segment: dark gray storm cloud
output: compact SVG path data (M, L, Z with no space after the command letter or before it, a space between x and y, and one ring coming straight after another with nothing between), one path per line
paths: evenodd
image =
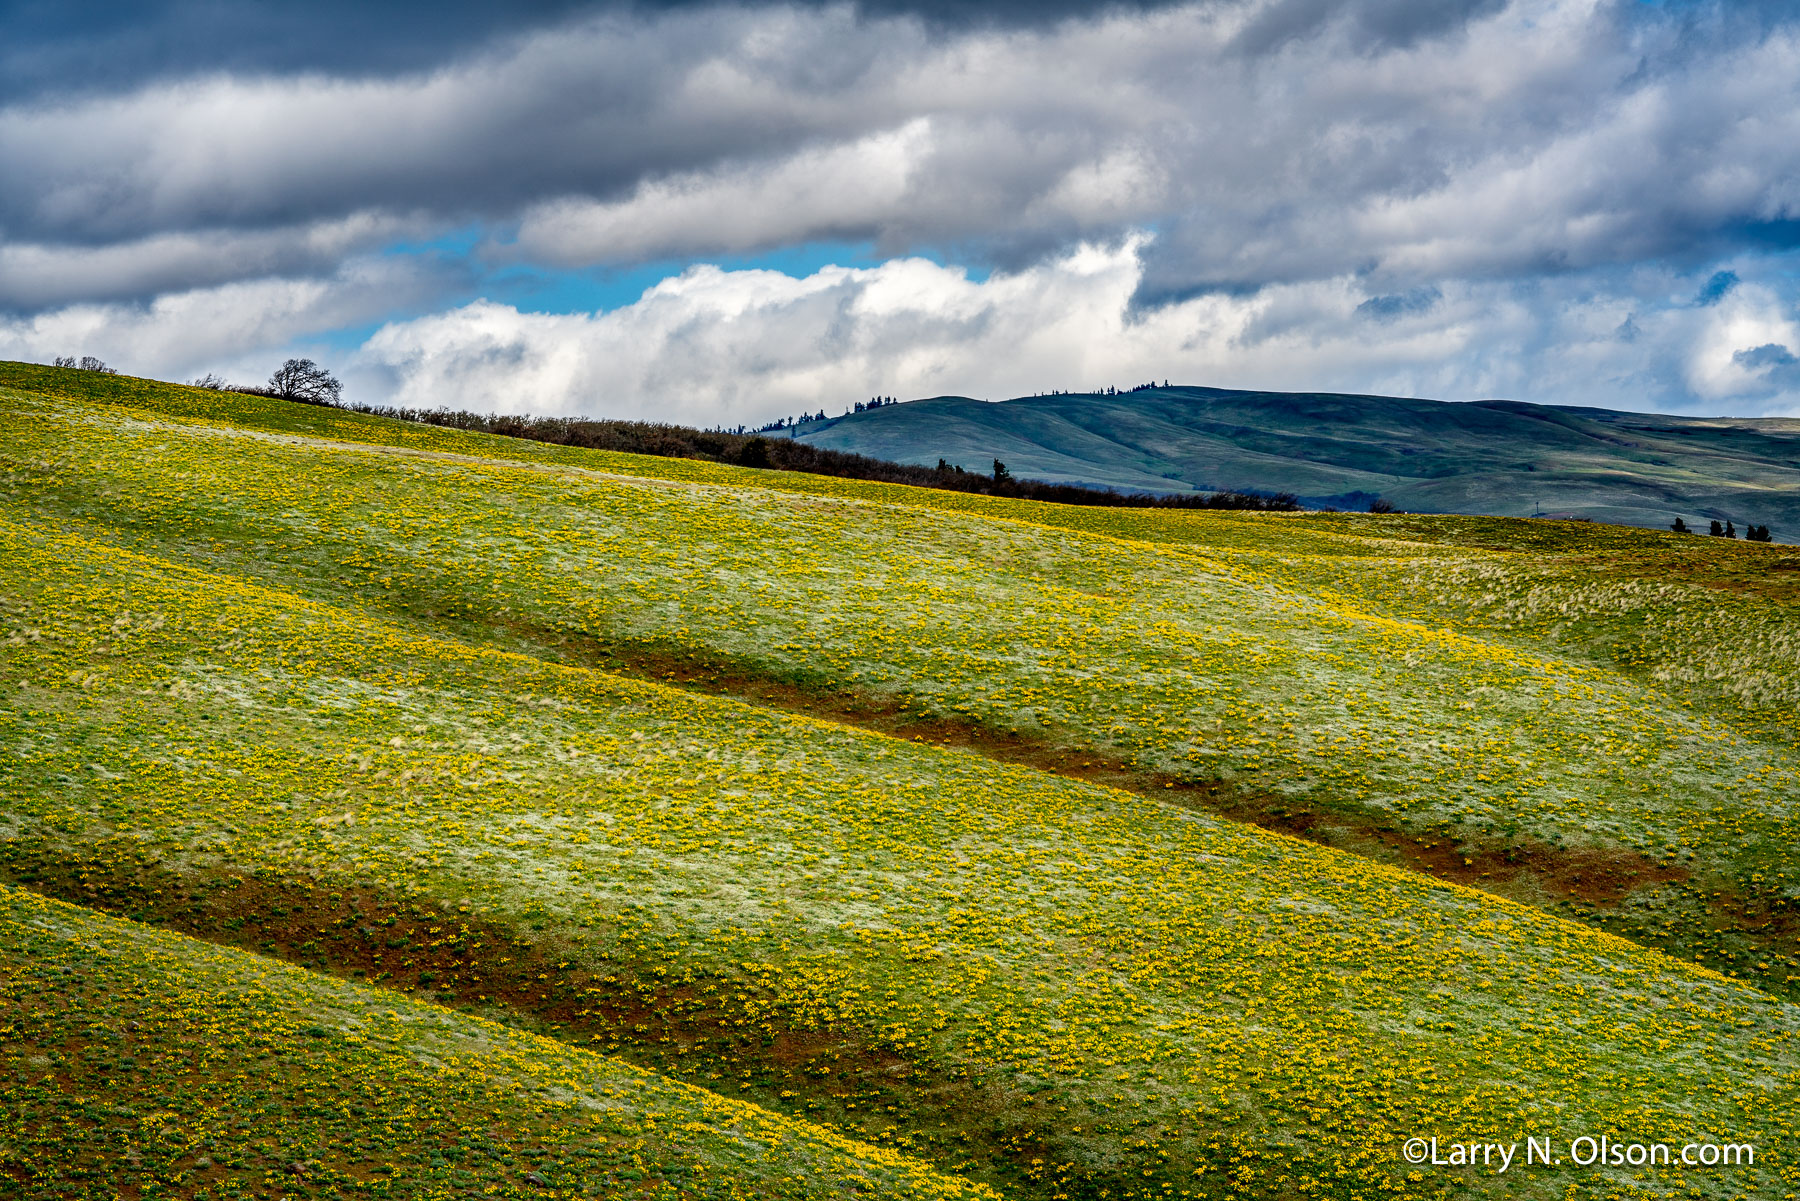
M1596 347L1647 346L1655 309L1674 305L1708 315L1710 368L1690 374L1703 391L1789 378L1760 348L1787 345L1800 238L1800 15L1791 4L1614 0L1232 0L954 4L944 0L866 0L862 3L314 3L155 0L135 5L7 4L0 20L0 311L23 321L85 305L159 306L186 292L278 280L330 287L387 277L359 266L455 238L474 249L408 277L468 281L499 269L570 272L763 254L819 242L865 244L885 259L923 252L1007 274L1065 261L1081 247L1132 248L1132 313L1220 298L1252 338L1344 321L1364 340L1411 337L1435 320L1469 322L1469 295L1491 296L1508 323L1549 296L1589 295ZM1522 353L1551 354L1549 343L1508 333Z
M490 222L498 232L521 220L524 253L564 265L771 248L818 238L875 241L890 252L945 246L1007 268L1076 241L1152 226L1162 231L1144 287L1148 298L1363 270L1402 290L1444 274L1529 273L1682 253L1719 254L1796 222L1795 28L1558 3L1246 0L1185 6L1029 6L1042 25L1005 25L1028 6L580 7L547 0L502 11L492 6L165 4L80 23L47 4L12 10L6 77L40 84L0 110L0 235L15 243L110 247L166 235L279 230L350 221ZM685 230L665 217L671 190L691 200L711 190L728 205L767 203L768 221L736 219L710 239L703 205ZM783 173L803 162L841 168L797 223ZM112 92L63 94L51 79L111 79ZM884 171L888 205L855 185ZM656 197L664 218L629 210L635 195Z
M315 0L306 4L229 0L151 0L143 3L71 3L66 0L25 0L0 6L0 99L128 90L148 82L216 71L265 72L389 73L427 68L511 29L564 18L582 6L569 0L516 0L506 5L463 3L357 3L346 0Z
M72 3L67 0L23 0L0 5L0 101L56 94L120 91L151 82L214 71L287 74L379 75L428 69L520 34L597 14L652 16L665 11L716 7L717 0L513 0L502 5L486 0L308 0L146 0L142 2ZM861 0L856 9L870 16L914 16L941 30L1035 27L1109 11L1166 7L1175 0L1006 0L970 4L959 0ZM808 2L807 8L832 7L828 2Z

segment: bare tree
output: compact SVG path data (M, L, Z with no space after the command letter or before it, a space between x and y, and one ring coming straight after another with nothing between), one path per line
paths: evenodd
M82 357L78 360L72 356L57 356L53 358L52 366L95 372L105 374L118 374L115 370L107 365L103 360L91 355Z
M326 370L310 359L297 359L289 358L270 378L268 388L274 395L287 400L316 405L336 405L340 400L342 384Z
M226 380L210 372L200 377L189 381L187 386L212 390L224 390L227 386Z

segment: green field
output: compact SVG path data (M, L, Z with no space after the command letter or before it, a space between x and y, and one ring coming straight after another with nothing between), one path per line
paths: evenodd
M1377 495L1416 512L1575 517L1664 528L1678 516L1704 530L1711 519L1771 525L1780 540L1800 541L1800 420L1699 418L1501 401L1457 403L1394 397L1240 391L1176 386L1109 395L1082 393L1020 398L995 404L959 397L937 397L801 424L792 435L820 447L927 466L946 460L984 475L997 457L1018 477L1161 493L1231 489L1296 493L1312 503L1362 508Z
M649 1197L992 1197L990 1192L816 1126L639 1071L617 1060L406 998L59 903L0 885L0 1076L7 1088L0 1119L0 1176L19 1197L277 1194L406 1195L590 1196L605 1190Z
M0 872L79 911L9 891L6 955L173 990L279 978L245 1024L295 1022L296 1009L390 1004L453 1039L513 1040L431 1105L492 1108L483 1176L445 1154L453 1115L370 1134L371 1155L400 1165L379 1179L336 1159L303 1182L320 1193L436 1195L453 1169L514 1189L526 1170L569 1190L771 1195L789 1171L822 1195L987 1188L1024 1197L1783 1196L1800 1186L1791 1125L1798 1105L1794 699L1800 684L1791 551L1572 523L1079 509L525 443L140 381L9 365L0 390L0 687ZM1413 1134L1467 1142L1607 1134L1612 1140L1754 1142L1756 1165L1725 1168L1414 1168L1399 1152ZM104 1161L81 1106L134 1107L146 1083L58 1072L7 1103L0 1167L22 1180L49 1146L72 1162ZM566 1114L507 1107L545 1081L586 1081L636 1133L594 1142ZM262 1189L273 1134L209 1127L211 1143L263 1148L166 1187ZM332 1115L360 1102L349 1050L297 1064ZM71 1064L94 1022L10 993L6 1023L64 1031ZM781 1163L726 1136L721 1112L791 1131ZM227 1055L188 1083L224 1096L251 1068ZM390 1032L380 1054L435 1065L445 1052ZM289 961L302 971L154 931L158 925ZM109 1160L92 1193L152 1172ZM618 1175L624 1138L640 1138L638 1178ZM15 1073L44 1051L0 1043Z

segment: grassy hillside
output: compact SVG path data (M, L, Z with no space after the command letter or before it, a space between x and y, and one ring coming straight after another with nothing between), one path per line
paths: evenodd
M697 668L752 694L765 682L848 692L903 714L970 726L1083 763L1101 755L1207 806L1299 828L1326 842L1413 860L1533 903L1562 905L1654 943L1789 991L1800 974L1787 913L1800 882L1791 798L1800 787L1793 738L1800 613L1783 599L1713 587L1734 570L1786 583L1784 550L1569 525L1561 557L1339 533L1349 523L1376 536L1411 519L1096 511L527 445L532 464L467 455L501 441L259 401L239 412L328 422L339 439L369 431L389 443L318 442L90 409L22 395L11 445L39 519L311 597L565 661ZM1715 575L1607 578L1709 555ZM805 496L748 485L772 478L811 490ZM1610 545L1606 570L1587 566Z
M540 948L559 957L538 1000L570 999L569 1027L630 1059L831 1121L1005 1186L1129 1195L1410 1191L1392 1148L1413 1130L1621 1129L1635 1122L1697 1138L1716 1130L1775 1146L1795 1096L1796 1010L1746 986L1484 894L1090 785L662 687L413 636L288 596L19 525L4 527L9 600L27 635L8 646L8 865L23 880L162 916L256 935L271 908L316 923L287 953L329 967L346 939L380 944L355 961L384 982L434 986L475 1001L508 977L501 957ZM393 936L373 915L354 925L329 896L365 889L467 913L511 935L462 937L453 916ZM240 878L309 882L244 914L233 903ZM1530 1185L1537 1196L1622 1181L1550 1172ZM163 903L168 872L184 882L184 913Z
M1800 1110L1792 945L1795 635L1787 550L1578 525L1428 518L1084 510L535 445L148 383L12 367L0 436L0 870L23 886L456 1006L791 1116L818 1121L1016 1196L1778 1196L1797 1188L1791 1115ZM1756 1142L1754 1169L1419 1170L1398 1155L1413 1133L1476 1141L1539 1135ZM1207 808L1301 831L1310 843L1205 813ZM64 1103L34 1092L26 1119Z
M818 446L911 463L935 464L939 458L984 473L998 457L1019 477L1169 491L1236 489L1293 492L1313 501L1360 507L1379 495L1408 510L1432 513L1580 516L1598 521L1664 527L1675 518L1769 524L1785 541L1800 538L1800 421L1704 419L1503 402L1451 403L1401 398L1174 387L1110 396L1082 394L1022 398L993 405L956 396L911 402L800 426L795 436Z
M282 963L130 923L0 885L0 1183L16 1198L275 1195L345 1197L488 1195L514 1197L845 1197L982 1198L994 1194L816 1126L657 1077L596 1054L380 990L350 985Z

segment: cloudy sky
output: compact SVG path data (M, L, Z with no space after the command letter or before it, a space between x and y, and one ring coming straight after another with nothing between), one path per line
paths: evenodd
M305 353L336 369L357 401L737 424L884 395L1001 397L1144 381L1522 400L1699 413L1800 414L1800 7L1781 0L1202 0L1198 3L633 4L188 0L0 3L0 358L97 354L129 374L261 381L284 356Z

